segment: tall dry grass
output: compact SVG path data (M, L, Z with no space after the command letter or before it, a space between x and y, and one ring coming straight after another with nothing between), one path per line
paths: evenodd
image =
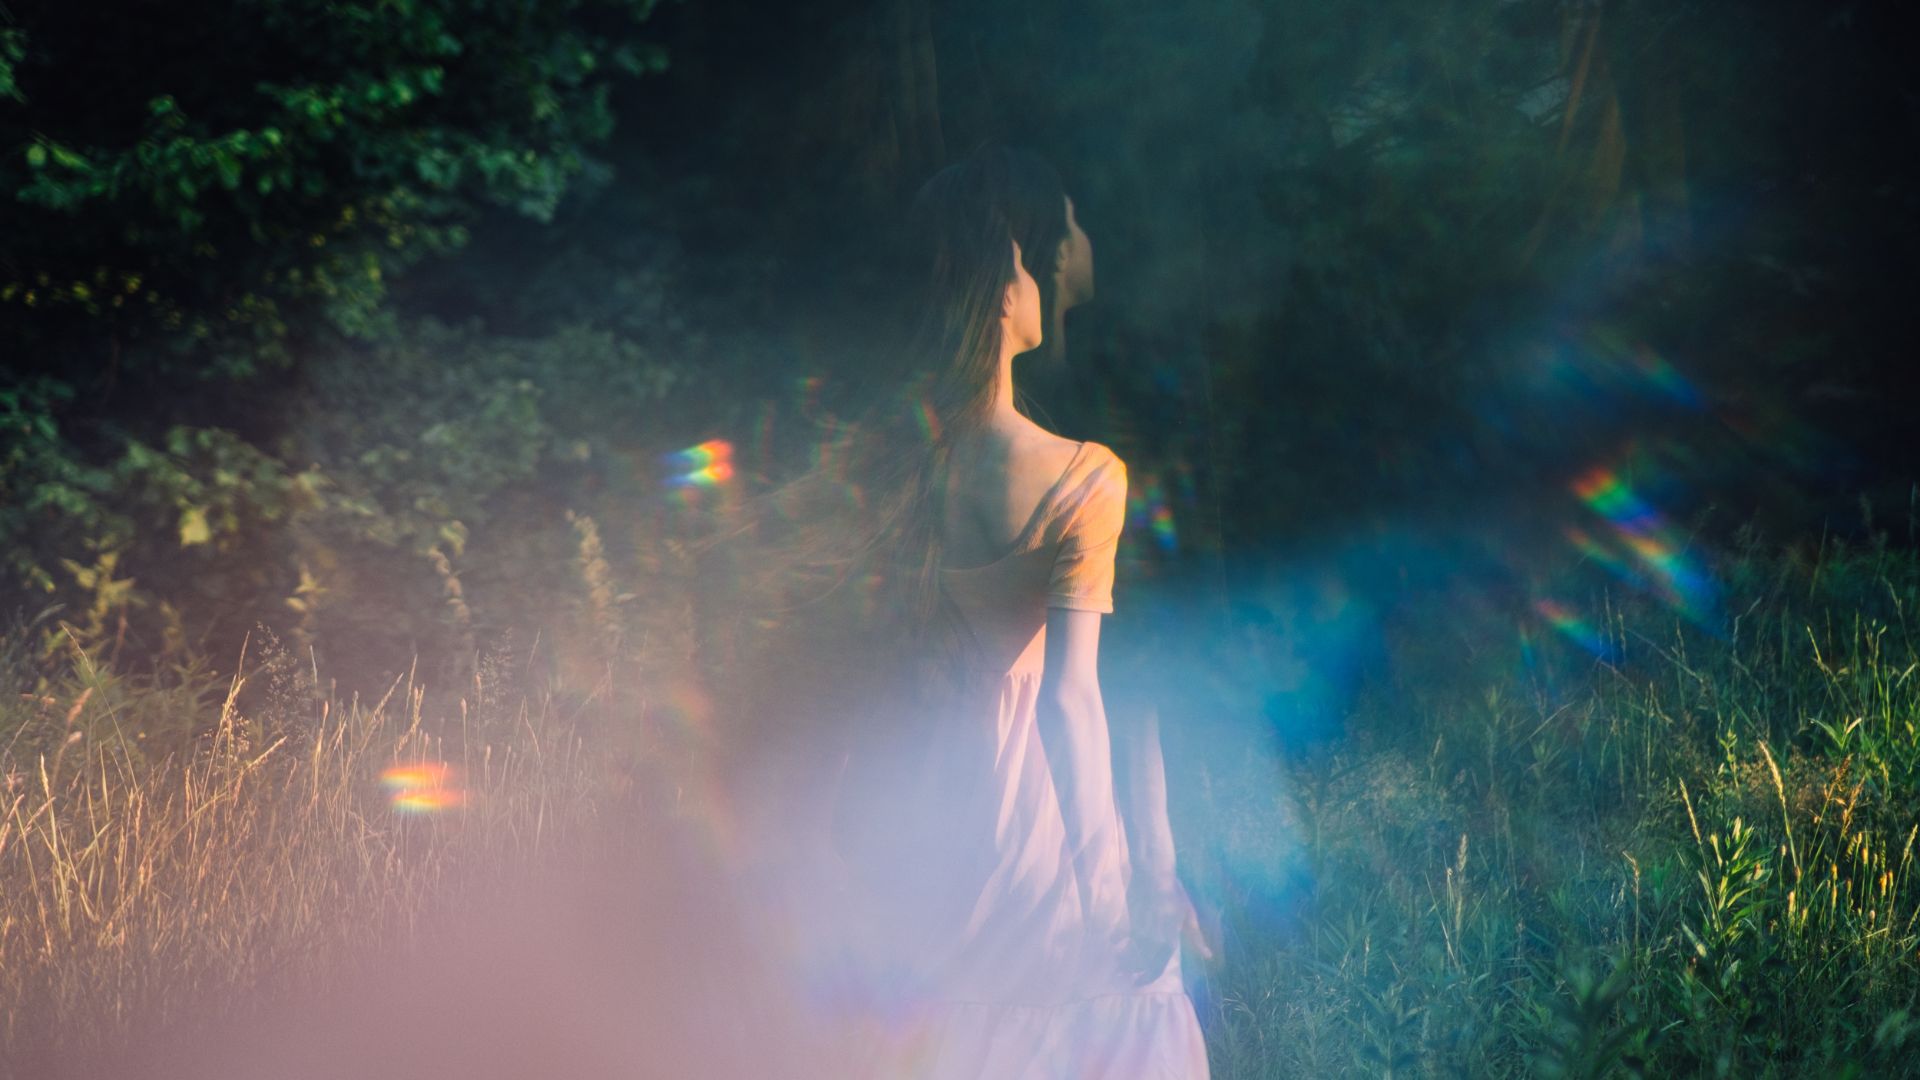
M488 665L457 700L457 716L428 716L424 688L402 679L376 702L315 696L312 678L288 681L291 657L255 652L206 716L179 715L206 701L196 688L109 673L75 640L69 680L39 693L8 685L0 725L9 740L0 759L5 794L0 815L0 1067L13 1075L87 1075L87 1063L105 1061L138 1033L199 1021L210 1007L245 1021L247 1001L346 979L354 965L417 941L423 916L456 890L466 897L501 884L547 846L591 821L607 795L607 775L588 759L578 723L545 695L502 699L499 665ZM424 793L382 785L382 774L397 765L448 765L447 782ZM242 705L253 680L280 682L252 711ZM154 733L184 733L163 749Z

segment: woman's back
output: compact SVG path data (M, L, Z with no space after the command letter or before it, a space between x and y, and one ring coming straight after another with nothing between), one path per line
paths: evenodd
M1055 483L1071 463L1082 444L1029 424L1026 431L985 430L957 442L949 460L942 561L949 567L964 568L988 564L1008 552Z

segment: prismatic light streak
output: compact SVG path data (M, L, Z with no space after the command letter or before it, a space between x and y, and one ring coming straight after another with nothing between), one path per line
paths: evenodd
M1650 382L1675 401L1692 408L1701 408L1704 400L1699 390L1676 369L1669 361L1648 345L1640 344L1633 347L1633 361Z
M668 480L675 487L717 487L734 476L732 444L725 439L711 439L668 455L669 465L678 470Z
M1563 531L1563 535L1576 550L1626 583L1637 586L1644 584L1644 577L1626 560L1578 526L1568 525Z
M1602 465L1579 475L1570 485L1575 495L1613 526L1619 542L1646 568L1657 590L1669 604L1694 621L1702 623L1713 604L1715 589L1706 572L1686 557L1671 525L1612 470ZM1576 547L1622 577L1633 580L1625 564L1580 530L1570 530L1568 536Z
M1128 492L1128 516L1134 524L1147 526L1157 545L1163 550L1171 553L1177 549L1178 535L1173 511L1158 473L1149 471L1142 478L1143 482Z
M1556 631L1593 655L1600 657L1607 657L1611 651L1607 643L1593 626L1565 605L1550 599L1542 599L1535 602L1534 607Z
M421 762L391 766L382 772L380 781L390 791L390 804L395 810L418 813L431 812L461 805L465 802L465 794L458 782L456 770L448 764L439 762Z

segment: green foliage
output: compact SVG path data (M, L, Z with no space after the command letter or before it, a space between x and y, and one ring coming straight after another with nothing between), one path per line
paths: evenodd
M20 613L61 602L99 620L127 615L132 652L164 653L188 640L232 650L256 622L288 627L304 646L363 598L381 599L335 630L384 619L390 642L471 653L473 607L486 619L490 594L451 603L474 530L508 522L499 545L525 544L541 526L565 550L564 505L503 509L562 478L593 479L583 464L629 436L627 419L664 392L673 375L631 343L579 325L538 341L488 340L484 327L417 323L389 303L388 286L506 217L548 223L565 195L602 184L609 173L588 151L612 131L611 81L663 70L664 52L637 35L653 0L583 0L535 5L478 0L349 3L280 0L246 4L248 17L205 21L142 6L103 19L43 6L0 33L0 231L10 238L0 265L0 337L9 347L0 381L0 602ZM210 49L223 56L215 79L204 60Z
M477 212L495 206L545 222L574 181L595 176L586 148L612 131L608 76L658 70L661 51L626 35L652 8L652 0L578 0L533 6L489 0L407 0L394 4L278 1L246 5L254 17L204 22L138 6L109 19L64 19L47 12L6 39L19 106L0 114L0 220L15 255L0 286L1 314L30 340L59 343L58 331L131 338L155 330L168 347L141 359L180 372L227 379L291 363L288 338L311 332L310 319L355 338L378 332L386 278L426 257L462 248ZM204 55L211 48L223 55L219 82L205 78Z
M1859 756L1870 768L1869 781L1877 795L1886 796L1920 789L1920 714L1911 708L1913 690L1908 686L1920 664L1901 664L1881 655L1885 639L1893 628L1854 616L1849 642L1855 661L1829 669L1816 640L1811 641L1815 660L1827 677L1829 719L1810 717L1806 721L1826 736L1828 752L1837 757Z
M1632 970L1625 964L1618 964L1603 978L1585 963L1576 963L1564 969L1564 993L1554 995L1544 1003L1544 1015L1535 1018L1540 1031L1540 1050L1532 1063L1539 1076L1553 1078L1597 1078L1623 1075L1641 1077L1645 1058L1635 1048L1646 1039L1645 1028L1634 1022L1634 1007L1627 994L1632 985ZM1536 972L1542 986L1552 986L1559 971Z
M1424 1006L1410 1003L1407 998L1418 991L1409 989L1408 980L1398 979L1377 994L1364 987L1355 987L1357 1001L1347 1017L1356 1031L1357 1061L1370 1075L1389 1078L1417 1075Z
M0 27L0 97L18 101L23 100L15 79L15 67L24 56L26 40L24 33L11 27Z
M1256 918L1257 907L1228 903L1229 948L1212 1021L1215 1075L1624 1076L1919 1076L1911 1017L1920 993L1920 807L1914 786L1888 785L1915 749L1907 719L1920 714L1920 690L1905 674L1920 656L1920 641L1906 613L1920 596L1920 558L1876 542L1829 546L1817 559L1750 548L1719 567L1741 616L1719 636L1644 598L1611 596L1608 637L1631 646L1611 665L1574 650L1522 670L1514 647L1483 649L1476 663L1402 673L1421 693L1366 698L1349 741L1326 759L1282 762L1283 793L1263 829L1222 816L1244 805L1274 805L1270 767L1211 770L1188 811L1187 837L1215 837L1222 850L1182 848L1189 865L1301 866L1306 883L1297 926ZM1423 618L1457 620L1458 610L1441 604Z
M110 471L75 459L68 444L61 439L54 413L59 404L74 397L71 385L45 375L0 388L0 508L0 552L4 552L7 574L16 581L43 593L56 588L55 578L32 542L48 518L70 522L76 534L100 538L99 546L110 547L127 530L126 519L99 497L111 487Z

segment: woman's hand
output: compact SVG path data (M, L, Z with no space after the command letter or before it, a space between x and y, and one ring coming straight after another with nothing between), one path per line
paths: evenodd
M1204 961L1212 961L1215 954L1202 931L1197 912L1187 892L1177 876L1171 873L1141 874L1130 884L1128 902L1130 931L1122 950L1122 969L1144 982L1159 976L1183 944Z

